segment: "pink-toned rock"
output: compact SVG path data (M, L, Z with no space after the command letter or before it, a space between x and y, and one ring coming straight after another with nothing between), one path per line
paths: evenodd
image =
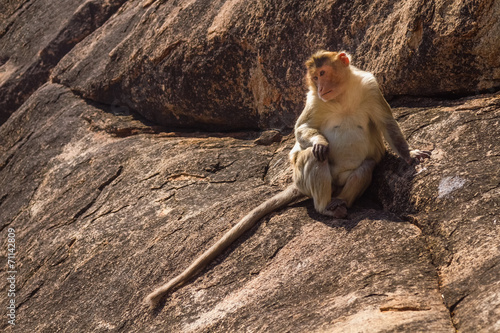
M0 127L0 248L8 252L9 232L15 232L15 298L0 292L0 305L15 300L16 326L2 318L0 331L13 332L419 332L496 332L500 322L500 220L499 194L500 93L476 94L499 89L499 1L303 1L274 2L253 0L207 1L92 1L0 0L0 121L6 121ZM145 296L158 285L176 275L250 210L291 182L288 154L295 140L289 132L304 102L303 61L317 48L350 50L356 65L374 72L394 107L395 115L412 147L433 151L431 159L413 167L388 153L375 171L373 183L349 212L347 220L333 220L316 213L310 200L300 201L267 216L186 285L172 293L155 313L142 304ZM12 285L4 278L0 288L5 291Z

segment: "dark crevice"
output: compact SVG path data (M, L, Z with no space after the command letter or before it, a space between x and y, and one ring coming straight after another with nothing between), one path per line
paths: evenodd
M99 197L103 190L121 175L123 168L124 167L120 166L115 174L112 176L98 187L99 193L95 198L91 200L88 204L75 214L72 220L73 221L77 220L80 217L92 207Z
M100 101L96 101L85 96L80 91L71 89L73 88L66 86L73 94L78 97L87 104L110 115L117 117L110 123L106 123L104 126L96 124L96 120L85 115L81 117L88 122L95 131L103 131L111 135L118 137L126 137L141 134L166 134L170 137L205 138L213 137L218 138L229 137L240 140L255 140L260 137L262 130L255 128L243 128L235 130L226 130L206 128L201 124L198 126L190 124L188 127L172 126L163 126L142 116L139 112L129 106L121 105L114 103L110 104ZM284 132L289 133L286 129Z
M78 219L81 216L88 210L90 209L97 199L98 197L98 195L92 200L84 207L74 215L73 220L73 221Z
M117 178L120 176L123 170L123 167L121 166L120 165L116 173L105 182L98 187L98 190L101 191L110 184Z
M213 163L203 169L203 170L213 174L219 173L217 172L224 170L235 163L237 161L235 160L234 160L226 164L222 164L220 160L220 153L218 153L216 158L217 162L215 163Z
M416 103L416 106L422 106L422 100L424 100L428 103L434 104L441 102L450 102L457 101L461 99L472 97L476 97L485 94L495 94L500 92L500 86L487 89L479 89L473 93L467 92L445 92L437 94L429 95L424 95L426 94L416 96L414 95L396 95L388 97L388 101L395 107L401 107L411 105Z
M8 195L9 194L7 194L3 195L0 199L0 208L1 206L6 199L7 199Z
M232 179L234 180L223 180L209 181L210 184L227 184L234 183L238 180L236 179Z
M274 150L271 157L269 158L268 163L267 163L263 172L262 180L265 181L266 178L271 167L271 164L278 151L278 148Z
M407 135L406 138L407 141L416 133L421 131L422 129L427 127L433 125L433 123L425 123L412 130L412 132Z
M386 294L379 294L374 293L364 296L364 298L375 297L388 297L388 295Z
M395 306L393 307L381 307L380 310L382 312L391 312L389 311L396 312L415 311L427 311L431 310L431 307L427 307L411 306Z
M265 179L269 171L270 167L270 160L269 162L265 167L263 173L262 180L265 181Z
M68 250L69 249L73 246L76 241L76 238L74 238L70 240L67 245L68 246Z
M93 218L91 222L92 223L98 219L109 215L112 214L114 214L126 208L132 206L130 205L126 205L124 206L117 208L119 209L111 210L107 211ZM141 199L139 198L136 200L138 201Z
M451 318L453 319L454 313L454 312L456 308L468 295L465 295L463 296L449 307L449 310Z
M16 309L19 310L19 308L23 305L30 299L35 296L40 289L44 284L43 280L37 287L35 287L25 299L17 305Z
M443 306L448 309L450 318L450 322L456 332L457 329L453 320L455 307L466 297L463 297L451 306L447 307L446 302L447 304L444 294L442 290L442 285L443 285L439 266L436 262L436 257L429 242L428 237L432 235L432 232L429 232L427 227L421 223L413 216L405 216L405 220L415 226L421 231L422 239L424 243L426 249L429 254L430 262L434 268L436 273L437 285L437 289L442 296ZM444 249L451 254L451 251L447 248ZM450 258L450 262L446 263L449 265L451 262ZM453 229L452 233L455 231Z
M280 246L268 257L267 261L270 261L276 257L279 252L283 249L286 244L284 244Z
M149 176L148 176L145 178L141 180L141 182L149 180L156 177L160 175L160 172L157 172L153 174Z

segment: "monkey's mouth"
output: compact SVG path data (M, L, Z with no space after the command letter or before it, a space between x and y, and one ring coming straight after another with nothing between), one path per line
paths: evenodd
M326 92L322 94L321 93L321 97L322 97L332 92L332 90L330 90Z
M328 97L326 96L333 92L333 90L330 90L326 92L319 95L321 96L319 96L323 101L327 101L331 99L331 97Z

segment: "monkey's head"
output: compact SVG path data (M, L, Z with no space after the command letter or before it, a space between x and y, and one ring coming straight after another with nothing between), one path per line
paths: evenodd
M306 78L309 89L318 94L318 97L325 102L334 99L344 92L350 72L349 63L350 65L350 57L344 52L340 52L340 53L321 50L312 55L306 62L307 72Z

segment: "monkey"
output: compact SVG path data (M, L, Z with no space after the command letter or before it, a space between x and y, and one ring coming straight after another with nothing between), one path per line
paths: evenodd
M330 52L322 50L314 54L306 63L307 70L306 81L309 88L305 107L295 125L296 142L290 153L294 182L301 192L313 198L314 206L319 213L337 218L344 218L347 214L347 210L366 189L371 182L373 170L382 158L385 152L384 138L392 149L410 165L415 158L419 161L430 157L430 151L410 150L408 144L392 114L391 108L383 96L373 74L361 70L350 64L350 56L345 52Z
M289 155L293 171L293 183L284 190L258 206L245 216L220 239L200 256L186 269L180 274L148 295L145 301L151 308L155 308L164 296L173 289L182 285L205 267L233 242L253 226L264 216L288 204L306 196L312 198L316 211L321 214L335 218L342 219L347 216L347 210L366 189L371 182L373 170L380 161L385 152L384 137L392 149L409 164L415 159L419 161L430 157L430 152L410 149L393 115L390 107L380 91L377 81L371 73L363 71L350 64L350 56L344 52L330 52L322 50L312 55L305 63L307 69L306 82L309 89L304 109L297 121L294 130L296 142Z

